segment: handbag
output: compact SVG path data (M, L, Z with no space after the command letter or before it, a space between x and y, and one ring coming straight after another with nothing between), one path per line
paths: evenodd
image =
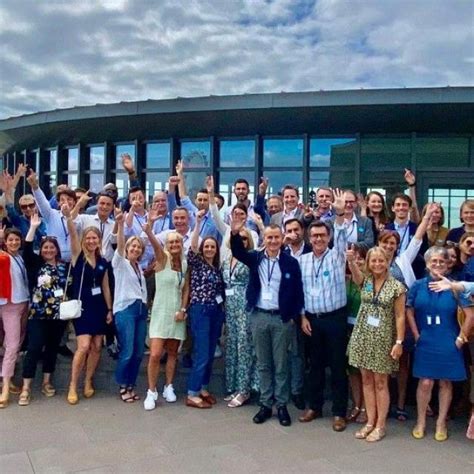
M72 265L69 266L64 293L63 300L60 304L59 311L59 320L69 320L76 319L80 317L82 312L82 302L80 298L81 297L83 280L85 265L84 261L81 277L78 299L73 299L66 302L66 292L71 269Z

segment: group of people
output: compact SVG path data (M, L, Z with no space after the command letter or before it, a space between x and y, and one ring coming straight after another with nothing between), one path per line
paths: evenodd
M287 184L278 195L267 196L268 180L262 177L254 203L249 200L250 186L244 178L234 182L235 205L224 210L224 198L215 192L213 179L209 176L193 201L188 195L184 166L178 162L167 191L157 191L148 207L144 191L136 185L136 174L129 156L122 157L131 182L128 199L119 199L116 186L108 183L92 203L90 193L62 186L48 201L34 171L21 165L14 177L5 171L0 179L4 212L0 236L0 310L3 347L1 409L8 406L11 393L17 390L21 407L29 405L38 362L42 359L42 394L49 398L57 393L52 379L58 352L68 321L61 308L65 300L80 300L80 316L71 320L77 337L66 401L73 405L95 394L94 379L106 335L117 339L119 350L115 374L119 397L127 404L141 399L136 385L147 341L149 352L144 410L155 409L159 396L160 361L166 356L162 396L168 403L178 400L173 385L180 352L190 361L185 405L206 410L218 402L209 387L217 343L224 345L226 401L230 408L240 407L258 393L260 409L252 419L257 425L272 417L274 405L281 426L293 423L287 408L292 401L302 413L298 420L304 424L323 416L326 370L330 369L333 429L341 433L352 420L362 424L354 436L372 443L384 438L391 405L398 420L407 419L405 404L410 371L417 380L417 419L411 434L418 440L426 436L426 416L437 410L435 440L448 439L447 419L453 395L453 382L467 381L474 350L469 341L474 325L474 200L465 200L460 209L462 226L449 230L443 226L445 213L440 203L429 203L419 213L416 203L416 177L407 169L404 174L409 192L394 195L389 212L383 195L373 190L364 197L352 191L319 187L315 206L301 205L298 188ZM15 366L22 344L25 350L21 387L12 384ZM16 185L24 177L32 191L16 199ZM469 421L467 436L474 440L474 410ZM390 377L396 377L398 394L390 396ZM437 380L439 407L434 407L432 397ZM474 384L471 376L471 401L474 405ZM84 371L82 394L78 388Z

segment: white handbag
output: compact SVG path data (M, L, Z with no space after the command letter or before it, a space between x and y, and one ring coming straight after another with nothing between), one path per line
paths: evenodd
M85 265L84 261L81 277L78 299L73 299L65 302L68 282L72 264L69 267L68 274L66 280L66 285L64 291L63 301L60 303L59 312L59 319L64 320L69 320L76 319L80 317L82 312L82 302L80 298L81 296L83 280Z

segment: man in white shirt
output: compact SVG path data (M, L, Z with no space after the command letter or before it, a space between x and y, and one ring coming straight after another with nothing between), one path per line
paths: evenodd
M333 207L336 214L334 226L334 247L329 249L330 228L327 223L320 221L313 222L308 230L313 252L302 255L299 259L302 274L305 306L302 316L302 331L310 337L309 341L311 362L311 372L308 378L308 389L309 409L299 418L300 422L309 422L321 416L324 400L325 370L327 361L331 370L333 426L334 431L343 431L346 426L345 418L347 409L348 393L346 366L347 331L345 306L347 302L345 278L347 234L344 222L345 194L337 188L334 193L335 198Z
M284 223L288 220L293 218L302 219L303 217L303 211L298 207L299 201L299 192L297 188L291 185L286 185L283 189L282 193L283 195L283 204L284 206L283 211L277 213L271 216L270 224L275 224L279 226L283 229Z
M36 173L31 169L29 174L27 180L31 187L37 204L38 209L42 216L47 226L47 234L56 237L60 248L62 259L68 263L71 259L71 254L69 233L67 229L67 220L60 210L53 209L42 190L40 189L38 179ZM57 198L60 209L64 204L72 211L76 203L77 199L74 191L68 188L62 188L57 195ZM74 221L76 225L78 221Z
M186 254L189 250L191 243L191 237L192 231L189 224L189 213L187 209L183 207L177 207L172 214L172 224L174 229L165 230L156 235L157 238L163 247L166 242L166 236L171 232L176 232L180 234L183 238L183 247ZM200 243L202 239L200 237L199 241Z

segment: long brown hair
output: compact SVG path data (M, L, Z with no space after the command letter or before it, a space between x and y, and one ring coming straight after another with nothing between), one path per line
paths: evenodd
M102 237L100 232L97 228L93 226L90 226L85 229L84 229L81 240L81 246L82 252L83 252L86 259L87 259L87 253L85 247L85 239L88 233L92 232L96 234L99 239L99 244L96 250L95 251L95 256L96 260L100 258L101 256L102 241Z

